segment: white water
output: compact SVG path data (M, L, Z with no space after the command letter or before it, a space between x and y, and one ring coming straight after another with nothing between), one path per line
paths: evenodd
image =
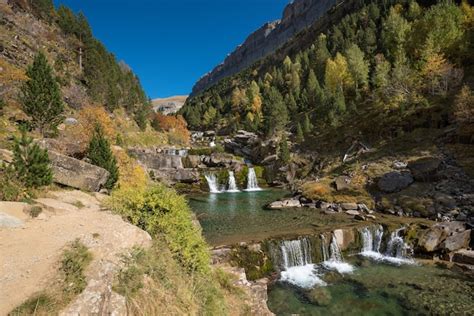
M217 178L215 174L207 174L209 175L205 175L206 180L208 184L209 190L212 193L221 193L221 191L219 190Z
M322 265L327 269L332 270L336 270L337 272L342 274L347 273L351 273L354 271L354 267L350 263L345 262L339 247L336 236L333 234L329 250L330 248L330 255L329 260L325 260ZM323 257L327 257L327 254L323 253ZM324 243L324 238L323 241Z
M240 191L237 186L235 176L233 171L230 171L228 172L229 176L228 183L228 187L227 192L232 192L230 193L236 192L240 192Z
M247 187L245 191L258 191L263 190L259 187L258 182L254 168L249 168L248 170Z
M405 264L414 264L414 261L406 256L406 251L408 247L405 243L402 237L399 236L401 231L405 228L401 228L391 233L390 239L387 244L387 248L384 254L380 253L380 249L383 233L383 226L379 226L375 228L376 229L367 227L363 228L360 233L363 241L363 247L361 253L362 256L368 257L377 261L382 261L398 265Z
M283 263L282 262L284 271L281 272L281 280L303 288L311 288L317 285L323 286L327 283L320 279L315 270L316 266L312 263L311 250L311 244L308 238L288 241L283 241L280 246Z

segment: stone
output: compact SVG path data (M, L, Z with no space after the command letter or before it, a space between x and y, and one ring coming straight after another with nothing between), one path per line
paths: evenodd
M451 252L457 250L468 247L470 242L471 230L467 230L460 233L455 234L446 238L446 240L442 243L441 248L443 248Z
M68 141L63 139L63 140L48 138L42 139L37 141L39 146L49 151L53 151L64 155L74 157L76 158L85 156L84 149L78 142Z
M187 155L189 156L185 157L183 162L185 167L188 168L198 168L201 163L201 157L198 155Z
M23 227L24 223L23 221L15 217L2 212L0 212L0 228L19 228Z
M67 117L64 121L64 124L67 125L76 125L78 124L78 120L74 118L70 117L68 119Z
M355 214L354 219L361 221L365 221L367 219L362 215L356 215Z
M414 180L410 173L406 172L401 172L393 171L395 172L390 172L383 175L379 180L377 184L379 189L383 192L387 193L391 193L398 192L406 188L415 181Z
M325 209L329 209L333 207L333 205L334 204L325 202L321 201L318 201L320 202L316 203L316 206L319 207L319 208L324 210Z
M393 166L394 169L406 169L407 167L407 163L399 161L395 161L392 166Z
M455 252L452 258L452 261L458 263L465 264L474 265L474 250L472 250L463 249Z
M317 287L304 294L306 295L304 296L313 304L315 304L319 306L327 306L331 304L332 297L328 289L324 287Z
M156 180L164 181L170 183L186 183L190 184L192 183L196 183L200 181L200 175L198 170L186 168L178 169L163 169L165 168L157 170L150 170L152 174L152 178Z
M345 213L349 215L354 216L360 215L360 212L356 210L349 210L345 212Z
M0 149L0 162L11 163L12 163L13 159L13 152L9 150L5 149Z
M436 250L443 239L445 235L444 231L441 228L437 227L432 227L432 228L423 234L418 242L418 244L424 252L432 252Z
M146 167L149 169L156 169L154 170L163 169L180 169L184 168L182 161L182 157L178 155L174 155L158 153L154 152L148 152L142 149L128 149L129 153L133 156Z
M292 208L297 208L302 206L299 200L295 199L286 199L284 200L276 201L271 203L267 205L267 208L272 209Z
M350 188L351 178L346 176L340 176L335 179L334 184L336 188L337 192L338 191L346 190Z
M376 216L375 215L367 214L369 215L365 215L365 217L373 220L376 220Z
M424 181L426 182L435 180L441 165L441 160L437 158L433 157L425 157L412 161L410 161L407 166L410 170L415 180L420 181Z
M358 207L357 203L340 203L341 208L344 210L357 210L358 208Z
M91 191L95 192L99 191L106 182L109 176L109 172L104 169L77 159L66 156L52 151L48 151L49 159L50 157L53 173L53 181L59 184L86 191Z

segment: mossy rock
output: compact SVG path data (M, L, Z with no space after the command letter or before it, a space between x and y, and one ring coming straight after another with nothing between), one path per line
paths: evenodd
M246 275L248 280L255 280L260 279L267 276L273 272L273 264L264 251L260 250L258 251L254 251L245 246L238 246L232 250L230 260L233 265L241 267L245 269Z

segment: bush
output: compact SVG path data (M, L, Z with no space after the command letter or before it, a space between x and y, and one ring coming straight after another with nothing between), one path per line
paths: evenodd
M60 270L63 274L64 280L64 292L71 294L78 294L82 292L85 288L87 284L84 272L85 269L92 260L92 254L88 251L87 247L82 244L79 240L75 240L71 245L70 248L65 250L63 254L63 258L61 264Z
M5 166L0 166L0 184L1 182L0 191L0 201L18 201L26 194L24 186L21 183L17 178L13 168Z
M22 130L21 136L14 139L14 154L13 165L19 180L28 188L36 188L48 185L52 183L53 176L48 155L47 150L41 149L38 144L34 143L32 138L27 136L26 131Z
M163 185L157 185L141 189L133 188L122 188L113 192L111 197L107 203L112 210L124 216L127 220L145 230L153 236L159 234L163 234L165 240L174 256L187 270L191 272L195 271L206 274L209 272L209 263L210 257L207 245L202 237L199 229L193 225L192 220L191 212L184 197L179 195L172 189L168 188Z
M119 170L117 166L117 161L111 150L109 142L106 138L103 131L102 127L100 125L96 125L95 131L93 136L90 142L88 150L88 157L94 165L101 167L107 170L110 174L108 179L104 186L108 189L112 189L115 185L118 180L119 176Z

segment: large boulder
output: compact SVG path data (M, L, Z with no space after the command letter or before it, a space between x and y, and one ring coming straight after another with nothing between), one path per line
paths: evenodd
M442 243L441 247L446 250L450 252L465 248L467 248L469 245L470 240L471 230L467 230L460 233L454 234L450 236Z
M334 184L336 188L337 191L340 191L350 189L351 178L347 176L340 176L335 179Z
M49 138L45 138L37 141L38 145L43 148L49 151L53 151L64 155L73 157L78 158L85 156L84 148L77 142Z
M425 252L432 252L437 250L443 247L442 243L449 238L464 232L466 231L465 223L461 222L454 221L454 222L443 223L437 224L433 226L423 234L418 242L418 246ZM461 241L453 238L448 243L448 248L455 248L455 244Z
M463 249L454 253L452 260L453 262L457 262L457 263L474 265L474 250L469 250Z
M109 172L104 169L77 159L66 156L53 151L48 151L49 159L50 157L53 173L53 179L55 183L86 191L99 191L106 182L109 176Z
M174 155L162 154L154 152L140 151L130 151L137 159L139 161L149 169L179 169L183 168L182 158L178 155Z
M172 169L150 169L150 172L155 180L163 181L171 184L174 183L197 183L200 179L200 175L198 171L194 169L184 168L180 169L176 169L170 168Z
M400 191L404 189L414 182L414 180L411 174L407 172L399 172L395 171L384 174L379 180L378 183L378 188L382 191L386 193L392 193Z
M420 181L431 181L436 180L438 172L441 166L441 160L437 158L433 157L425 157L412 161L410 161L407 166L410 170L415 180Z

